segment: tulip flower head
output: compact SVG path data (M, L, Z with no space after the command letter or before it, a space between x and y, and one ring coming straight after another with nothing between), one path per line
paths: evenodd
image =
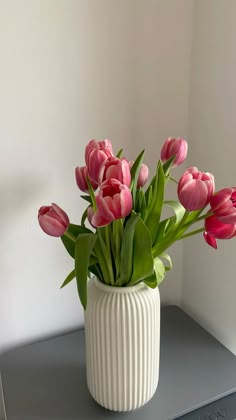
M88 172L87 166L83 166L85 167L76 167L75 172L76 181L77 185L80 189L80 190L84 192L88 192L89 190L87 182ZM97 185L96 183L91 180L90 179L91 186L92 184L93 189L96 189Z
M180 202L186 210L190 211L199 210L205 207L209 203L215 188L214 177L212 174L208 173L200 172L196 167L192 167L185 171L183 175L180 179L178 186L178 196Z
M101 166L98 180L100 184L107 179L113 178L118 180L123 184L127 185L129 187L131 182L131 178L129 165L128 161L124 158L120 159L116 157L112 156L105 160Z
M207 243L214 248L217 249L217 243L216 239L230 239L236 236L236 224L226 224L221 222L218 218L213 215L208 217L205 220L205 227L204 238Z
M175 159L172 163L172 168L176 167L182 164L184 161L187 155L188 147L186 140L182 138L177 138L177 139L169 137L170 138L167 138L161 150L161 158L162 162L166 162L168 160L175 155Z
M96 197L97 210L92 215L90 210L90 216L91 224L96 227L104 226L111 223L112 221L117 219L126 217L131 212L132 208L132 196L131 192L127 186L123 184L117 179L112 178L107 180L106 180L100 185L100 189Z
M99 141L91 140L86 147L85 154L85 159L88 170L88 174L91 180L97 185L99 184L99 175L101 166L109 157L113 156L112 146L110 141L109 140Z
M143 187L146 183L148 179L149 174L149 170L147 165L143 163L142 162L140 169L137 182L137 188ZM131 169L134 163L134 161L129 161L129 166L131 171Z
M38 214L38 218L39 224L43 231L47 234L51 236L58 237L62 236L64 234L68 227L70 222L68 217L66 213L57 205L53 202L51 206L43 206L39 209Z
M234 188L225 188L219 191L211 197L210 203L212 211L217 218L222 222L228 224L236 224L236 187L232 187Z

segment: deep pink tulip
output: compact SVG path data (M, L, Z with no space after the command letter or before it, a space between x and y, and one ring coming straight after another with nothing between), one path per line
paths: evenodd
M205 219L205 227L204 238L207 243L214 248L217 249L217 243L216 239L230 239L236 236L236 224L227 224L223 223L217 218L213 215L214 216L210 216Z
M54 203L53 202L51 206L43 206L39 209L38 214L38 218L39 224L43 231L49 235L51 236L58 237L62 236L64 234L68 227L70 222L69 219L67 215L59 206Z
M118 180L123 184L127 185L129 187L131 182L131 178L129 165L128 161L124 158L120 159L112 156L105 161L103 163L101 166L99 176L99 184L100 184L107 179L113 178Z
M185 171L183 175L180 179L178 186L178 196L180 202L186 210L190 211L199 210L203 208L208 204L215 189L214 176L209 173L200 172L196 167L192 167Z
M149 173L149 170L147 165L143 163L144 164L141 164L140 170L137 182L137 188L143 187L147 181ZM129 165L130 171L134 163L134 161L129 161Z
M163 146L161 150L161 158L162 162L165 162L171 158L171 157L176 156L171 166L174 168L182 164L185 159L187 155L188 147L188 145L185 139L181 138L177 138L177 139L169 137L165 141Z
M236 222L236 187L232 187L234 188L226 188L219 191L211 197L210 203L212 211L217 218L222 222L228 224L235 224Z
M89 191L87 182L88 172L87 166L83 166L85 167L76 167L75 172L76 181L77 185L80 189L80 190L84 192L88 192ZM90 179L91 184L93 189L96 189L97 185L96 183L95 183Z
M93 215L91 209L88 217L94 227L100 227L109 224L114 220L125 217L131 212L132 208L132 197L131 192L128 187L115 179L111 178L106 180L100 185L100 190L96 196L97 210Z
M101 141L91 140L86 147L85 152L85 159L88 170L88 173L91 180L97 185L98 185L99 181L99 174L101 166L105 160L106 160L110 157L113 156L112 146L110 141L106 139L106 140Z

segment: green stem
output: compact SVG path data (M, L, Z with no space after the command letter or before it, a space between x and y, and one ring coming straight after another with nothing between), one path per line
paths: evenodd
M169 179L177 184L178 184L178 180L177 182L173 177L170 177Z
M192 221L183 226L185 229L185 227L189 227L193 224L205 219L205 218L210 216L213 215L213 212L209 211L203 215L199 217L198 217Z
M199 229L194 230L184 235L183 235L179 238L177 239L180 240L181 240L194 235L202 232L206 229L203 228L199 228Z
M154 247L153 250L153 256L154 258L161 254L162 253L167 249L177 240L180 233L183 228L183 226L185 222L189 215L189 212L186 210L184 214L182 219L179 224L172 229L166 236L161 243Z

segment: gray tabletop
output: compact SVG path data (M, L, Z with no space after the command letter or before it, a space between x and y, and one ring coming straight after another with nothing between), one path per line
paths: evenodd
M84 331L82 330L62 336L15 349L2 355L0 359L0 365L7 416L7 420L51 420L104 419L108 420L120 418L127 420L171 420L210 402L236 391L236 357L176 306L162 307L161 320L161 349L159 386L155 395L151 401L143 407L133 412L123 413L115 413L102 408L94 401L87 390L85 368Z

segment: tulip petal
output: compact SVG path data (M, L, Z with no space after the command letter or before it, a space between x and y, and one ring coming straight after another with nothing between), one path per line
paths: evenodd
M203 232L205 233L203 235L206 242L206 243L215 249L217 249L217 242L214 236L209 235L207 232Z
M51 217L46 214L42 216L39 216L39 219L38 217L39 224L43 231L50 236L59 237L63 235L65 231L65 226L56 219Z

